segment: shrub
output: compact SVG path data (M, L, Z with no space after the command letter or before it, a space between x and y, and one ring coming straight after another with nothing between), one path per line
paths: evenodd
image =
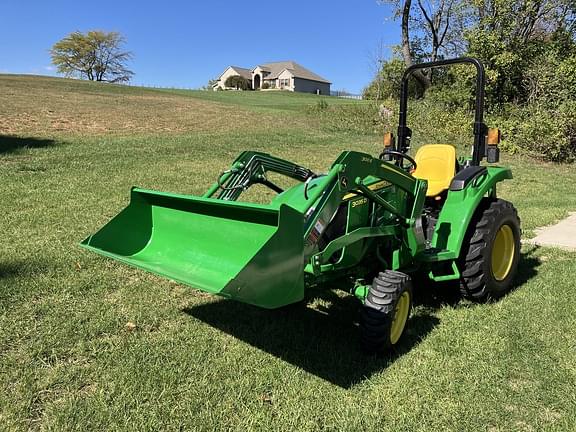
M404 62L399 58L395 57L382 63L382 67L371 83L363 90L362 95L363 99L382 100L399 97L400 93L402 78L404 71L406 67ZM421 94L422 90L419 84L413 78L409 84L409 94L414 95Z
M576 102L568 101L552 106L541 104L533 104L521 107L509 104L498 112L487 114L485 120L489 127L498 127L502 130L503 138L500 148L509 153L519 153L547 161L569 163L576 161ZM413 130L413 146L429 143L448 143L457 146L462 152L471 148L473 140L472 127L474 114L471 108L466 106L455 107L448 103L440 103L432 98L410 102L408 124Z
M319 110L326 110L328 107L329 106L326 100L322 99L316 103L316 108Z
M488 112L484 118L489 127L499 127L504 135L500 148L508 153L522 153L541 160L567 163L576 162L576 102L572 98L573 87L565 89L556 83L555 99L546 98L544 102L539 100L529 105L506 104L500 107L498 111ZM409 100L408 125L413 129L412 146L417 147L423 144L438 143L447 143L457 146L460 155L469 154L473 141L472 127L474 116L473 106L470 90L464 87L457 86L444 92L440 89L429 92L424 99ZM309 107L308 111L314 113L328 130L356 134L381 134L386 131L395 132L397 121L396 109L398 100L389 99L383 104L364 103L345 105L329 106L320 101ZM570 73L562 79L570 82ZM567 63L564 68L571 70Z
M370 134L381 134L385 131L391 130L392 121L390 116L381 114L378 105L370 103L357 103L342 105L329 106L325 100L320 100L315 105L308 107L308 112L315 114L322 123L325 128L331 131L365 135Z
M541 105L533 105L521 108L517 108L507 114L499 121L499 125L503 131L503 139L501 145L502 150L512 153L520 153L548 161L568 163L576 161L576 102L566 102L556 107L548 107Z
M470 148L473 142L473 129L472 127L474 115L472 110L462 106L453 107L448 104L437 101L431 98L426 98L421 100L411 101L409 103L408 118L407 123L413 132L412 141L412 146L417 147L423 144L451 144L460 149L462 154Z
M233 75L229 77L228 77L225 82L225 86L229 88L235 88L238 90L246 90L250 88L250 81L238 75Z

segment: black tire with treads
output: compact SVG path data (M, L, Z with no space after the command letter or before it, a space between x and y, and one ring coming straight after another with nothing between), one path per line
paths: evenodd
M409 316L412 304L412 283L410 277L402 272L387 270L375 277L369 291L361 312L360 323L362 348L368 352L378 352L391 348L394 344L391 340L391 330L395 315L396 308L399 300L403 293L407 291L409 296L409 303L407 320ZM405 323L402 331L403 332L405 328Z
M469 225L462 247L458 263L461 274L460 289L462 296L473 301L480 302L498 298L507 293L510 289L517 270L520 254L520 238L521 234L520 221L515 208L509 201L485 198L479 206ZM505 278L498 281L494 276L492 266L492 254L497 233L503 225L508 225L511 229L513 235L514 247L512 262L511 266Z

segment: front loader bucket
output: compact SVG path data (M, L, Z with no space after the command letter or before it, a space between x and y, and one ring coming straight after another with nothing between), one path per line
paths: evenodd
M266 308L275 308L302 300L304 292L303 215L289 206L281 205L279 209L267 206L157 192L134 188L131 193L131 203L99 231L83 241L82 246L100 254L169 278L207 292L220 295Z

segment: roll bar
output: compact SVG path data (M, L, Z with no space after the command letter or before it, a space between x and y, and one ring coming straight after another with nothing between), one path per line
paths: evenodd
M473 130L474 140L471 165L478 166L485 155L485 143L487 132L487 127L483 121L485 88L485 72L483 64L477 59L472 57L464 57L462 58L450 59L413 65L407 68L404 73L402 78L400 100L399 122L398 129L398 143L396 149L404 154L409 150L412 131L407 125L408 81L411 76L415 71L423 69L431 69L451 65L469 63L474 65L477 71L476 80L475 116Z

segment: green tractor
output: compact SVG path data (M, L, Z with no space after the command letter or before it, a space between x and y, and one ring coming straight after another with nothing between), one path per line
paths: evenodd
M422 64L409 67L403 75L397 142L387 133L384 150L378 157L354 151L344 151L325 174L317 174L306 168L261 152L244 151L201 197L132 188L130 204L101 229L83 241L82 246L97 253L174 280L206 292L269 309L278 308L303 301L306 288L314 286L344 287L362 303L360 322L362 344L368 351L380 351L396 345L404 332L413 302L412 281L458 281L463 296L478 302L500 297L510 289L518 265L520 248L520 222L513 204L497 198L497 182L512 178L511 170L503 167L480 165L485 157L489 163L499 162L498 132L489 131L483 121L484 68L477 59L464 58ZM409 155L411 131L407 124L408 80L415 70L440 67L457 63L472 63L477 70L473 152L470 158L457 159L454 146L439 144L423 145L413 158ZM265 185L277 194L267 205L242 202L240 196L254 184ZM295 185L285 190L270 180L270 172L296 179Z

